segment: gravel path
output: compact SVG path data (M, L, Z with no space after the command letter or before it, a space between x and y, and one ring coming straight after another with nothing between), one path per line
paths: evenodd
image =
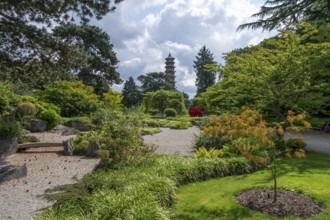
M197 127L191 127L191 128L183 130L172 129L166 128L161 128L162 132L154 135L147 135L143 137L145 142L148 143L158 146L157 153L164 154L192 155L193 153L193 148L192 150L193 143L195 136L200 134L200 129Z
M302 137L307 145L306 150L311 151L313 151L326 154L330 154L330 133L325 133L320 131L312 130L301 130L300 132L302 136ZM297 137L294 132L290 131L287 133L291 133L292 136L290 137L295 138Z
M6 158L6 162L12 165L22 165L26 164L28 171L28 175L25 177L4 182L0 184L0 219L5 220L9 219L14 220L29 220L38 213L38 210L52 205L53 204L41 198L40 197L46 189L61 185L69 184L75 182L75 178L80 179L86 174L92 171L99 161L98 159L93 159L75 156L62 156L63 147L49 147L47 148L32 148L23 153L17 153Z

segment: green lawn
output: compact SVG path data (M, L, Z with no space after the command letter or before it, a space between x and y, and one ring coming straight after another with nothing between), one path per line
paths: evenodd
M302 219L292 217L280 218L262 214L248 209L238 204L235 200L235 194L242 190L257 187L272 187L272 180L270 176L270 171L266 169L255 173L246 175L225 177L202 182L188 184L180 187L178 195L178 200L175 207L172 210L174 219L182 220L186 219L195 220L238 219ZM306 159L281 159L280 164L280 169L278 177L278 182L279 188L291 189L303 192L307 196L312 198L324 205L325 209L323 213L317 216L308 219L330 219L330 155L325 155L314 153L309 153Z

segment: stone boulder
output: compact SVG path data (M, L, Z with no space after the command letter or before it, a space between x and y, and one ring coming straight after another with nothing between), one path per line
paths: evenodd
M63 135L74 135L80 132L78 131L80 130L77 130L73 128L62 125L58 125L54 127L51 131L53 133L55 133Z
M5 165L0 165L0 183L6 181L23 177L27 175L27 168L25 163L23 166L19 166Z
M63 142L64 148L64 155L67 156L72 156L73 154L73 145L72 140L68 139L70 140L67 140Z
M71 127L77 130L82 131L90 131L91 129L88 123L83 121L73 121L70 123L70 127Z
M7 139L0 139L0 158L4 158L13 154L17 152L18 148L18 143L17 138L9 138Z
M99 143L95 142L91 142L88 147L87 154L88 157L96 157L97 155L97 151L101 149L101 145Z
M39 119L32 119L30 123L30 125L28 129L29 130L32 132L43 132L47 130L47 122L43 120Z

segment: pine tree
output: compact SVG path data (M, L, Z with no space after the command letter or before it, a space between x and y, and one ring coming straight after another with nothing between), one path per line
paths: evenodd
M162 89L165 90L173 90L173 84L169 78L168 79L169 75L168 74L161 72L153 72L149 73L145 74L147 75L142 75L138 76L138 80L142 83L141 88L143 92L143 94L146 94L148 92L154 92Z
M90 19L100 19L108 13L114 10L116 5L124 0L106 0L102 1L98 0L45 0L41 1L11 0L0 1L0 80L22 81L26 81L40 87L43 84L58 80L70 78L74 74L67 74L86 66L88 55L83 49L66 43L54 36L51 30L57 25L76 24L80 23L82 25L88 24Z
M127 107L131 107L139 104L142 100L142 95L140 91L133 78L134 77L129 77L129 79L125 81L124 86L122 92L123 98L122 103Z
M207 88L215 83L216 76L215 71L211 69L209 70L205 69L205 65L208 64L215 64L214 57L213 59L213 54L205 47L207 46L203 46L198 53L196 57L196 61L194 61L194 69L196 73L196 77L197 95L195 96L199 96L202 93L206 91Z
M304 19L310 22L324 22L326 23L330 21L330 0L302 0L298 1L288 0L267 0L258 13L252 15L251 18L258 18L258 20L254 22L243 24L238 27L238 30L242 30L246 28L256 29L259 28L270 31L278 28L284 25L284 26L288 27L293 23L297 23L299 20Z

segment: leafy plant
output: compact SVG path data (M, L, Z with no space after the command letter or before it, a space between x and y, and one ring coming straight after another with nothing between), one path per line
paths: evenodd
M221 156L222 152L218 149L214 148L210 148L208 151L205 147L201 147L196 150L195 151L194 157L197 158L201 157L210 158L215 158Z
M287 140L285 144L285 147L288 148L299 149L303 149L307 146L303 139L301 138L297 138L293 139L291 138Z
M19 118L23 118L24 116L28 116L33 117L36 113L36 108L34 104L30 102L21 102L20 104L19 102L16 108L16 114Z
M47 126L49 130L50 129L59 124L61 120L60 114L59 116L54 110L48 109L44 109L40 114L39 118L47 122Z
M93 87L84 85L81 81L76 82L64 81L58 81L53 84L46 86L44 91L39 91L39 96L41 100L46 102L51 103L57 106L61 109L61 116L69 117L87 115L95 111L100 105L99 96L93 93Z
M164 115L165 113L166 117L176 117L177 115L177 113L175 109L171 108L167 108L164 110Z
M221 137L221 133L220 132L216 134L207 134L203 133L198 136L195 137L194 146L195 149L199 149L199 148L203 147L208 150L212 148L219 149L221 149L223 146Z
M19 137L22 133L21 125L17 122L9 122L0 120L0 139L4 139L16 137Z

